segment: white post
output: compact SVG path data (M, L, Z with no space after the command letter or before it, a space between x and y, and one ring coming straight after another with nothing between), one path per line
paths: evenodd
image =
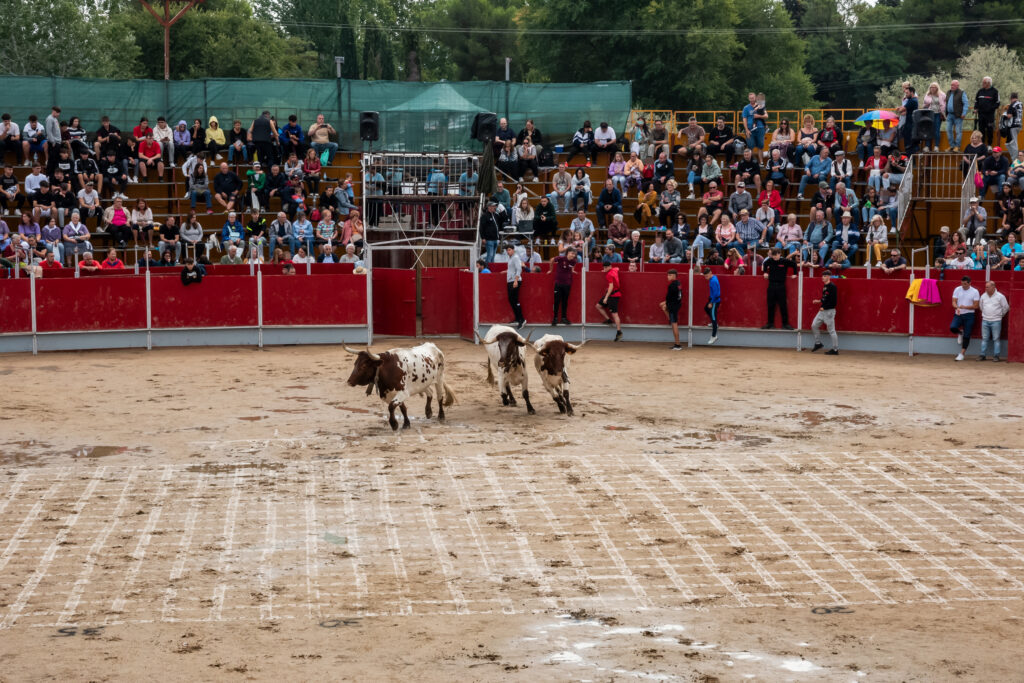
M35 270L33 269L30 275L30 297L31 319L32 343L32 351L33 355L37 355L38 351L37 338L37 322L36 299L36 281Z
M473 282L473 342L475 345L479 344L478 335L480 322L479 307L479 277L480 273L476 263L478 257L479 249L475 242L472 247L471 256L473 260L472 268Z
M145 272L146 304L147 336L147 350L152 350L152 312L151 289L151 285L150 272L148 266Z
M363 258L366 271L365 275L366 279L366 305L367 327L367 345L371 346L373 342L373 299L372 276L373 271L371 249L370 245L364 241L364 249Z
M871 272L872 268L871 263L871 252L870 254L871 245L868 245L868 250L866 254L866 269L867 267L866 275L866 279L871 279Z
M688 276L688 331L687 335L688 339L688 348L692 348L693 344L693 297L694 275L694 257L692 249L691 252L691 258Z
M581 274L581 308L580 315L581 337L581 343L586 342L586 325L585 321L586 317L587 309L586 303L587 299L587 288L586 284L590 261L589 260L589 235L585 240L583 246L583 254Z
M802 305L803 301L803 288L804 272L802 268L798 270L798 298L797 321L797 338L796 351L802 351L802 325L803 318L802 313L803 309Z
M263 349L263 295L262 274L262 270L257 270L256 276L257 282L257 294L258 334L258 348Z

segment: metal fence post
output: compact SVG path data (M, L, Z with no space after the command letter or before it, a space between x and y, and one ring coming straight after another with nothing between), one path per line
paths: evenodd
M470 249L470 257L471 261L470 268L473 278L473 343L478 345L477 332L479 325L479 268L477 262L479 258L479 247L475 242Z
M151 287L151 275L147 265L145 276L146 300L147 339L147 350L152 350L152 310Z
M804 272L802 268L798 270L798 298L797 321L797 336L796 351L802 351L802 336L803 314L803 288Z
M370 244L366 243L364 246L364 262L366 271L365 275L366 279L366 304L367 326L367 346L373 345L373 289L372 284L373 264Z
M37 355L38 351L37 336L36 283L36 278L34 268L30 275L30 297L31 319L32 343L32 351L33 355Z
M694 257L692 249L691 252L691 258L688 276L689 285L688 286L688 344L688 348L692 348L693 344L693 296L694 274Z
M257 302L258 306L257 311L258 318L257 322L258 326L258 348L263 349L263 294L262 271L258 270L256 274L257 286Z
M590 264L589 243L589 235L583 243L583 255L581 273L581 306L580 315L581 337L581 343L586 342L586 315L587 309L586 305L587 295L587 289L586 282Z

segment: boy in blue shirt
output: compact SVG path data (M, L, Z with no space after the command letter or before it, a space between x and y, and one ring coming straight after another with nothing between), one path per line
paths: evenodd
M705 266L702 270L702 274L708 282L709 288L709 298L704 309L711 321L712 331L712 335L708 342L709 346L717 342L718 324L718 313L721 303L721 293L720 284L717 276L713 274L710 267Z

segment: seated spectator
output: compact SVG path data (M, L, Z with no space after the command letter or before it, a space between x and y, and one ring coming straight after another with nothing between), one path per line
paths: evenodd
M870 262L873 253L877 268L883 266L882 252L888 248L888 231L881 215L875 214L870 220L866 234L867 252L865 259L866 262Z
M762 189L761 180L761 167L759 162L753 155L751 150L748 146L743 152L742 159L738 162L735 176L733 177L744 181L747 187L753 187L756 194L760 194Z
M80 271L84 271L87 273L94 273L101 270L102 266L100 262L95 260L91 251L86 251L83 255L82 260L78 262L77 267Z
M288 123L280 129L279 138L282 154L287 155L293 154L300 158L304 158L306 153L306 138L302 126L298 123L296 114L292 114L288 116ZM315 150L310 148L313 152L314 156L318 156Z
M232 127L228 134L227 145L228 143L228 162L233 164L238 163L235 156L239 157L241 162L247 164L252 154L252 145L248 140L248 132L242 128L242 124L240 120L234 120Z
M831 270L834 276L843 270L847 269L852 265L848 256L842 249L834 249L831 256L824 266L826 269Z
M197 200L202 199L206 208L206 214L213 214L212 197L209 188L209 178L206 172L206 168L205 163L199 163L194 166L188 178L190 204L191 210L196 208Z
M497 158L496 163L498 171L506 176L516 179L521 179L521 167L519 155L519 151L513 140L506 140Z
M607 228L608 236L607 244L612 245L618 249L622 249L630 237L630 232L624 222L622 214L615 214L612 219Z
M662 233L655 233L654 241L649 249L648 262L653 263L667 263L664 239Z
M732 168L733 162L733 158L736 152L736 143L738 139L731 126L727 126L725 120L724 116L719 115L716 119L716 123L708 135L707 149L708 153L717 156L724 155L726 165Z
M646 183L638 195L637 207L634 213L634 217L640 228L646 228L654 223L653 217L657 212L659 208L659 196L650 183Z
M700 183L701 173L704 164L703 157L699 151L694 151L689 157L686 162L685 174L686 174L689 193L687 199L691 199L695 198L695 185Z
M853 167L851 162L847 159L844 151L840 149L835 152L835 157L832 163L830 174L830 184L834 187L840 182L850 188L853 172Z
M285 211L289 203L288 199L289 185L286 176L281 172L281 168L277 163L271 166L270 174L266 178L263 190L265 200L262 201L263 207L269 210L272 198L278 198L281 203L280 208Z
M632 231L629 239L622 245L623 261L627 263L631 263L640 264L643 260L643 243L640 239L640 235L639 231Z
M83 222L87 222L90 217L95 217L98 223L103 214L99 196L95 189L92 181L88 181L84 189L78 191L78 210Z
M195 119L191 132L194 147L197 152L205 150L212 157L219 161L223 158L221 152L228 147L228 142L216 116L209 116L207 130L203 130L200 119Z
M720 222L715 231L715 245L723 259L730 249L742 249L742 244L739 240L735 228L727 214L723 214L720 218Z
M811 200L810 212L813 216L813 212L820 209L824 212L831 223L833 215L835 202L835 194L827 182L822 181L818 186L818 188Z
M1024 248L1015 234L1012 233L1007 236L1007 241L1000 249L1000 253L1008 259L1012 261L1019 260L1024 253Z
M987 267L993 270L1002 269L1006 268L1011 260L1003 256L999 249L999 246L993 242L985 245L980 244L976 244L970 256L972 260L974 270L985 270Z
M292 260L294 264L310 264L315 262L315 260L309 253L305 246L299 246Z
M746 261L743 255L735 248L730 248L724 259L724 266L729 274L740 275L746 274Z
M604 227L607 221L607 217L616 214L621 214L622 210L622 194L614 187L611 179L606 179L604 188L598 197L596 215L599 227Z
M709 215L709 225L715 225L720 219L725 208L724 193L719 189L717 181L711 181L708 187L708 191L703 194L702 199L702 205L698 212L698 216L705 215Z
M640 115L636 120L629 132L630 144L630 152L638 156L646 154L651 135L651 131L648 127L644 118Z
M594 132L590 120L585 120L583 125L574 135L570 145L567 151L568 154L566 162L568 164L572 162L573 158L579 154L583 154L587 168L591 166L591 157L594 151Z
M722 172L719 165L713 156L708 155L704 157L704 161L701 167L701 174L699 184L702 195L705 187L712 183L720 184L722 181Z
M136 201L136 205L131 214L131 229L134 242L137 248L139 245L140 234L144 239L146 244L149 248L153 247L152 237L153 237L154 222L152 210L148 206L145 200L140 198Z
M789 184L788 172L790 168L790 162L784 155L779 148L772 148L771 152L771 156L767 163L768 177L775 187L779 188L780 193L784 193Z
M237 214L232 210L228 215L227 219L221 231L221 250L227 252L230 246L235 246L239 253L243 252L245 245L245 230L241 221L237 219Z
M946 261L946 269L963 270L972 270L974 265L973 261L967 254L967 248L962 245L956 249L953 260Z
M104 270L123 270L126 266L118 256L116 249L112 248L108 250L107 257L100 263L100 268Z
M710 226L708 220L708 214L704 213L698 215L693 241L693 248L697 253L697 261L698 265L706 263L706 252L718 254L714 249L716 235L714 231Z
M835 119L830 116L826 118L824 127L819 133L817 142L820 146L824 147L829 155L834 157L836 152L841 149L843 138L842 132L837 129Z
M187 160L189 156L197 156L200 154L205 154L208 150L206 130L203 128L201 119L196 118L188 131L192 141L192 147L189 155L185 156ZM214 152L210 152L211 157Z
M626 164L621 152L615 152L613 159L609 165L608 174L613 181L613 185L619 189L623 197L625 197L628 189L626 172L625 170Z
M20 213L24 207L27 197L19 191L19 182L17 178L14 174L13 166L8 164L4 166L3 174L0 177L0 216L6 215L10 211L12 215L16 215L16 212Z
M157 267L174 267L178 265L178 263L173 250L168 249L161 252L159 260L157 262Z
M741 245L740 252L744 254L748 251L755 251L759 245L768 246L771 237L767 227L755 218L751 217L748 209L744 209L739 212L738 221L734 224L736 239Z
M901 256L899 249L894 248L890 250L890 256L882 264L882 270L887 274L891 274L895 272L904 271L907 267L907 260Z
M1009 170L1008 177L1012 185L1020 190L1024 190L1024 150L1020 150L1017 154L1016 158L1012 163Z
M535 212L533 208L529 203L528 198L523 197L515 208L513 215L513 225L515 225L517 232L524 233L532 233Z
M182 223L180 230L180 235L181 253L187 256L189 248L191 248L193 257L198 261L204 257L206 252L206 246L203 242L204 231L202 226L198 219L196 211L190 211L188 219Z
M832 162L829 156L829 148L823 145L820 149L819 154L808 162L805 172L801 179L798 190L797 199L804 199L804 190L808 183L815 183L828 182L830 175Z
M263 170L260 161L255 161L250 170L246 171L246 181L248 185L247 199L250 206L256 208L269 207L269 199L266 187L268 176Z
M359 257L356 252L356 245L349 243L345 248L345 254L342 255L339 260L340 263L351 263L355 264L359 262Z
M658 215L661 227L663 230L676 223L676 218L679 213L681 201L681 196L677 188L676 180L670 179L665 189L661 194L658 209Z
M877 147L876 141L877 141L876 129L869 125L865 125L859 132L856 141L856 146L855 151L861 161L862 167L871 155L873 150Z
M785 251L787 257L799 252L803 241L803 231L797 222L797 215L792 213L787 216L787 221L779 227L776 241L775 248Z
M537 149L538 153L543 149L543 138L541 132L536 128L532 119L527 119L523 129L516 135L516 143L521 146L525 140L529 139L534 147Z
M879 200L878 213L888 217L888 221L893 226L890 231L895 232L898 219L898 188L884 187L879 196Z
M780 193L775 187L774 181L768 180L765 185L758 198L759 204L766 199L769 206L778 213L782 213L782 198Z
M243 260L240 255L241 249L236 243L232 243L225 249L226 253L220 258L220 264L225 265L243 265ZM165 254L169 254L170 252L166 250Z
M314 228L312 223L307 219L305 211L299 210L296 215L295 219L292 223L291 251L297 255L300 244L306 247L306 253L312 250L312 246L314 237Z
M970 243L981 239L985 236L987 227L987 211L981 206L977 197L971 197L969 201L969 206L962 217L959 235L962 239L962 241Z
M769 150L779 150L781 157L788 161L796 141L796 132L792 130L788 119L783 118L772 136L772 141L769 146Z
M138 168L139 160L138 141L131 137L127 137L122 144L118 153L118 156L123 170L127 176L129 185L138 183Z
M163 161L168 162L171 168L175 168L174 153L174 145L173 130L168 124L166 120L163 116L159 116L157 120L157 124L153 131L153 138L161 147Z
M957 250L963 248L965 245L965 241L963 237L959 232L954 232L946 244L945 251L941 255L948 261L952 260Z
M874 146L872 155L863 162L861 168L866 170L868 174L868 186L880 191L882 187L882 177L889 167L889 161L888 157L882 155L882 149L878 146Z
M48 251L43 261L39 265L42 270L52 270L61 269L62 265L59 259L57 259L54 251Z
M148 170L152 168L156 168L158 177L162 179L165 171L161 145L154 138L151 130L140 143L138 149L138 164L137 166L139 174L144 180L148 177Z
M987 194L989 188L994 186L998 190L1006 179L1009 172L1009 162L1007 158L1002 155L1002 151L1000 147L993 147L992 154L988 155L980 165L980 170L983 175L984 185L980 195L983 197Z
M519 169L518 178L521 182L526 175L528 169L531 173L533 178L539 178L539 160L538 156L539 152L537 148L528 137L517 149L519 160Z
M32 211L33 218L37 222L46 222L52 215L56 215L56 210L57 194L51 191L51 184L47 181L43 181L39 189L31 195Z
M339 260L341 257L334 252L334 245L331 243L325 243L322 247L320 255L316 257L316 263L327 263L331 264L340 262ZM355 251L354 245L347 245L352 249L353 255Z
M613 156L617 150L617 137L614 129L609 126L607 122L601 122L598 127L594 132L594 158L597 162L598 153L602 151L607 152L610 164Z
M308 138L318 157L322 156L326 150L328 154L327 165L329 166L333 165L334 157L338 149L338 144L330 140L331 136L337 137L338 134L331 124L327 123L323 114L318 114L315 123L308 128Z
M688 121L688 125L679 129L676 134L676 140L677 146L675 152L680 155L689 155L695 152L699 152L702 156L707 154L707 146L705 143L706 135L706 131L698 124L695 116L691 116Z
M655 119L653 128L651 132L651 140L645 156L656 158L662 153L669 155L671 151L669 144L669 132L661 119Z
M153 131L148 122L148 118L144 116L140 119L139 124L132 128L132 136L137 140L141 140L147 136L145 135L152 133Z
M173 151L172 162L180 159L187 159L194 151L192 135L185 120L179 120L172 135Z
M802 121L802 125L796 135L797 141L794 151L794 162L802 166L806 166L810 159L818 154L819 147L817 142L819 131L815 125L814 117L810 114L804 114Z
M550 202L549 197L545 195L540 198L539 203L534 213L533 230L535 236L541 239L553 239L558 232L558 219L554 205Z
M63 236L62 230L57 223L56 217L51 217L45 226L41 226L40 235L40 244L50 253L55 253L58 261L62 263L64 261L63 246L62 240ZM8 231L7 224L0 220L0 251L6 246Z
M654 177L655 189L659 191L665 189L668 179L674 179L674 165L672 161L665 152L661 152L657 160L654 165Z
M287 215L282 211L277 214L276 218L270 225L268 231L268 238L271 250L291 250L292 223L287 219Z
M559 163L558 170L552 177L551 182L551 191L548 195L551 202L555 207L557 212L568 213L570 201L572 197L572 175L567 172L565 163Z
M29 163L29 159L33 156L41 155L45 162L48 156L48 143L46 137L46 132L44 126L40 124L36 115L32 114L28 117L28 121L21 131L22 149L22 156L27 166Z
M237 199L237 195L242 187L242 183L238 176L231 170L226 162L222 162L219 168L219 172L214 179L214 198L229 214L233 212Z
M853 214L849 211L845 211L841 214L840 223L835 226L835 234L831 247L833 252L838 249L844 252L848 257L852 258L858 249L860 237L860 233L856 225L853 220ZM870 258L870 252L867 257Z
M579 210L576 217L573 220L570 227L574 233L579 233L582 239L587 246L586 253L592 256L595 255L595 247L596 242L594 236L596 231L592 222L586 215L585 211ZM582 246L579 251L583 254Z
M665 232L664 253L664 263L682 263L686 258L686 251L689 244L676 234L675 229L671 228ZM685 223L685 217L680 214L679 218L684 221L683 225L686 229L686 235L688 235L688 227Z
M81 221L79 212L76 210L71 213L71 219L65 226L63 230L64 254L66 259L70 262L71 257L81 255L92 251L93 247L90 241L91 235L86 225Z
M90 157L88 148L83 148L80 152L80 157L75 161L73 170L77 183L77 187L84 188L86 184L91 182L99 192L102 188L102 176L97 162Z
M158 248L161 253L173 250L176 263L181 257L181 245L180 228L177 217L171 215L164 219L164 221L159 227L159 235Z
M246 235L250 258L255 252L262 260L264 249L268 243L267 233L268 229L268 225L266 220L261 214L258 208L254 207L251 211L249 220L246 224Z
M775 211L770 205L771 198L767 196L759 199L759 207L754 216L758 220L772 231L777 227L779 212Z
M859 201L854 191L846 186L844 182L840 182L835 185L834 202L833 206L834 214L840 216L845 212L850 212L855 224L859 223L857 219L859 212Z
M359 210L352 209L349 217L344 223L341 236L341 245L347 245L351 244L355 245L357 252L361 254L364 246L364 233L365 229Z
M804 231L804 239L801 251L803 261L812 261L812 254L816 255L819 263L824 263L835 235L834 229L831 223L826 220L824 210L818 207L814 212L814 217Z
M601 261L606 264L613 263L622 263L622 258L613 245L609 244L604 247L604 254Z
M883 155L887 156L894 151L898 151L898 134L899 128L893 125L888 128L876 131L876 144L881 148Z
M314 233L314 246L322 246L328 244L333 244L339 240L340 234L337 223L333 219L332 213L328 208L322 212L320 221L317 224Z
M111 235L114 241L119 247L123 249L127 248L127 242L132 237L131 228L131 214L123 205L121 197L114 198L112 205L105 210L103 217L103 222L106 227L107 233Z

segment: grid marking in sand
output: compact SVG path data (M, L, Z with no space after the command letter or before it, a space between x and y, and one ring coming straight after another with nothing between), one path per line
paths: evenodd
M0 628L190 621L320 620L353 616L526 613L565 609L612 610L930 603L1024 598L1024 451L942 451L903 453L879 452L806 455L777 453L653 454L587 456L511 454L429 459L379 456L295 463L221 463L190 465L81 466L0 471Z

